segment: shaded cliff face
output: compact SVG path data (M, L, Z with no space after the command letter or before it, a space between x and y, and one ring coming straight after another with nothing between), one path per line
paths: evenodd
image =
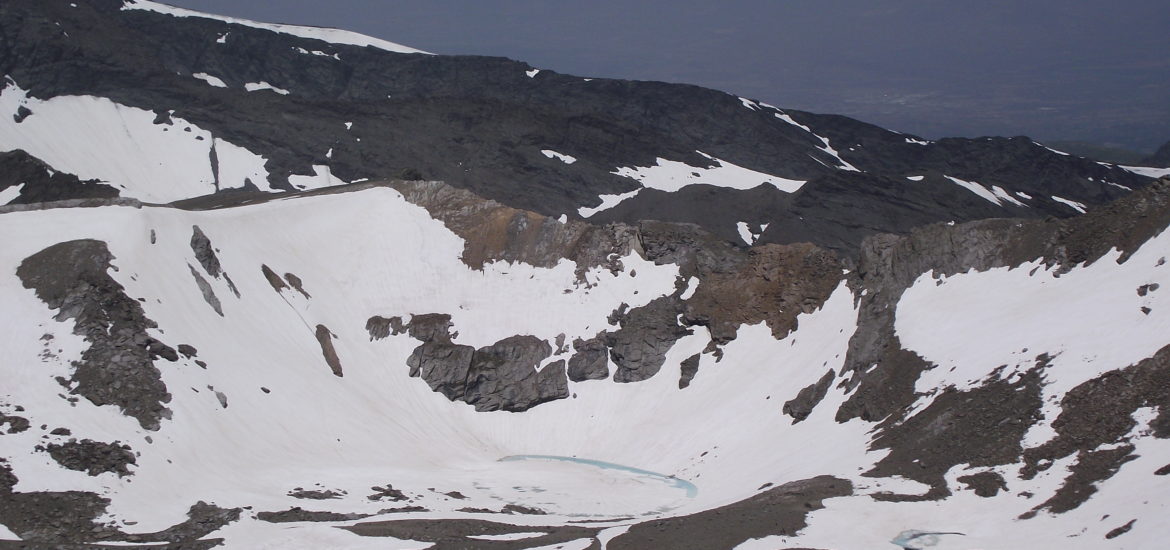
M1150 182L1148 177L1047 149L1025 138L949 139L929 142L846 118L780 109L713 90L684 85L582 78L533 68L521 62L495 58L410 54L329 42L206 17L178 17L159 4L110 0L80 3L15 0L0 7L0 23L7 38L0 46L0 70L6 77L3 148L22 148L59 171L104 181L124 195L159 203L233 189L279 191L404 175L442 181L509 206L549 215L632 223L649 219L698 224L721 238L746 244L810 242L853 256L864 236L885 232L904 233L926 223L1001 217L1068 217L1085 206L1103 204ZM150 154L163 172L122 165ZM48 146L68 127L69 146ZM126 126L107 136L91 130L104 125Z

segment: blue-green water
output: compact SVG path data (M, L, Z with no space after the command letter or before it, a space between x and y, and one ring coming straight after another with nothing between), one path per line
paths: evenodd
M623 471L659 480L676 488L685 490L687 498L694 498L698 493L698 487L687 481L674 477L646 470L608 462L598 460L552 455L516 455L503 457L498 461L505 462L531 460L548 460L577 463L604 469L609 469Z

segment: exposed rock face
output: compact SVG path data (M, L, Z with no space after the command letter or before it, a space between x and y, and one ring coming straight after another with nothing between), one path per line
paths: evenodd
M198 226L193 226L193 233L190 244L197 260L207 273L214 278L224 278L237 298L241 295L229 276L222 268L214 247L210 240ZM197 280L202 278L196 274ZM197 273L192 269L193 274ZM200 285L202 289L204 285Z
M82 181L76 176L53 170L41 161L21 150L5 152L0 152L0 192L10 187L20 185L20 194L7 204L32 204L70 199L109 199L119 196L117 188L95 181Z
M823 499L851 495L854 489L849 481L826 476L811 479L796 481L772 488L742 501L726 506L686 516L648 521L634 525L625 533L610 541L606 547L616 550L630 550L648 548L669 548L703 550L730 550L751 539L757 539L775 535L792 535L806 526L806 517L810 512L824 507Z
M17 434L28 430L30 426L30 422L26 418L19 416L0 413L0 435L6 434Z
M422 207L466 241L463 262L477 270L490 261L524 262L539 267L552 267L565 258L577 263L579 276L591 268L599 266L614 270L621 268L614 259L640 250L635 228L619 224L600 226L575 221L566 223L533 212L516 209L437 181L412 181L408 182L392 182L392 187L402 193L407 200Z
M569 379L573 382L581 382L587 380L603 380L609 377L608 361L609 357L608 349L604 341L598 337L587 340L577 339L573 342L574 353L569 360L567 372Z
M610 355L617 369L614 375L614 382L638 382L652 377L661 369L667 353L677 340L692 333L690 330L679 324L677 319L685 310L682 303L675 297L661 297L644 306L616 316L616 320L621 328L606 335L606 342L610 349Z
M1109 372L1082 384L1066 394L1061 402L1061 412L1052 425L1057 433L1056 437L1040 446L1028 449L1023 455L1025 466L1022 471L1023 477L1030 478L1051 467L1054 461L1076 454L1077 460L1063 486L1054 496L1036 507L1058 513L1074 509L1088 500L1096 491L1095 483L1110 477L1125 463L1137 458L1129 436L1137 424L1133 414L1140 408L1153 407L1159 414L1150 424L1155 438L1170 439L1170 353L1170 346L1151 357L1127 368Z
M901 476L932 486L923 496L879 495L875 497L896 500L934 500L950 495L944 475L954 466L966 464L972 467L987 467L1015 463L1021 456L1023 435L1040 417L1042 364L1015 381L997 380L972 390L961 392L949 388L935 398L927 408L896 426L889 426L873 441L872 449L890 449L890 453L865 474L877 477Z
M804 420L827 394L836 374L830 369L825 375L814 384L801 389L797 396L783 405L782 412L792 417L794 423Z
M557 361L537 371L537 366L553 354L549 342L527 335L513 336L479 349L453 343L450 331L450 316L443 314L414 315L406 327L412 337L424 341L413 352L407 361L410 376L423 378L434 391L441 393L451 400L461 400L475 407L477 411L506 411L519 412L548 401L567 398L569 394L564 360ZM383 318L375 317L370 321L379 333Z
M474 405L477 411L491 411L495 410L522 411L544 402L569 397L564 361L558 361L537 371L537 366L551 355L552 349L549 343L532 336L513 336L486 347L476 350L468 373L466 393L463 399L469 404Z
M137 419L145 429L158 430L162 419L169 418L170 412L165 405L171 398L153 361L161 357L173 362L179 358L174 349L148 335L146 329L157 327L144 313L140 304L125 293L125 289L107 273L113 258L103 241L78 240L56 244L25 259L16 272L26 288L32 289L51 308L58 310L56 320L75 320L74 333L85 337L90 346L75 363L73 377L59 381L73 394L81 395L97 405L116 405L127 415Z
M213 288L207 280L192 266L188 265L190 272L196 283L205 302L218 314L222 317L223 315L222 305Z
M128 445L111 444L84 439L80 441L73 440L60 444L55 443L42 447L56 462L70 470L83 471L93 476L108 472L123 476L132 475L129 466L136 464L136 458Z
M695 354L681 362L681 370L679 384L679 389L684 389L688 387L698 371L701 354Z
M521 550L527 548L547 547L596 536L601 528L582 526L523 526L472 519L446 520L410 519L406 520L365 522L342 528L366 537L389 537L433 543L429 548L436 550L456 550L472 548L488 548L502 550ZM471 537L502 536L518 533L544 533L538 536L511 541L504 539L492 541ZM600 547L598 542L589 548Z
M318 324L315 330L315 336L321 348L323 357L334 375L338 377L343 377L343 369L335 348L333 344L334 335L326 326Z
M893 331L893 322L897 304L906 288L923 273L951 275L969 270L984 271L996 267L1017 266L1034 259L1043 259L1047 265L1066 270L1077 264L1095 261L1115 247L1122 251L1121 261L1151 237L1164 229L1170 220L1170 180L1164 179L1138 193L1074 219L1038 221L988 220L952 226L936 225L917 230L904 237L881 235L865 241L852 285L858 293L866 292L860 301L858 328L850 342L844 374L851 375L848 386L856 388L852 397L841 407L837 417L839 422L858 417L875 422L896 415L915 399L913 385L919 374L930 366L914 353L903 349ZM862 376L856 374L877 365Z
M949 274L1023 264L1037 258L1063 272L1080 263L1095 262L1115 246L1122 252L1120 262L1170 223L1170 180L1163 180L1116 203L1074 219L1037 222L990 220L955 226L930 226L905 237L881 236L866 240L854 284L864 290L857 331L851 340L844 371L854 392L836 413L839 422L859 417L879 424L874 446L892 450L868 475L900 475L931 485L932 489L923 496L883 495L893 500L933 499L948 496L942 476L953 465L993 466L1025 461L1025 478L1058 459L1079 451L1081 457L1059 493L1036 509L1068 511L1092 495L1094 482L1108 478L1133 455L1123 436L1133 427L1132 413L1141 406L1154 406L1165 398L1137 388L1166 388L1161 372L1162 353L1126 370L1124 377L1109 373L1070 392L1061 407L1070 420L1060 424L1069 433L1024 453L1021 444L1024 432L1039 419L1041 377L1050 357L1036 356L1036 368L1012 382L992 379L980 387L962 392L944 390L927 408L906 419L908 408L919 397L914 386L921 372L934 366L902 347L892 329L896 306L904 290L922 273ZM1100 445L1117 444L1116 449L1094 452ZM1083 422L1087 418L1101 418L1109 421ZM1113 384L1109 391L1094 389Z
M459 345L448 342L425 342L416 348L407 361L410 368L410 376L414 377L421 376L434 391L441 393L451 400L461 399L465 396L467 382L475 349L471 346Z

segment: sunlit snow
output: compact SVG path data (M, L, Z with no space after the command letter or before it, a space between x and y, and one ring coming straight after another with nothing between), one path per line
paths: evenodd
M350 31L332 28L288 25L263 23L249 20L215 15L176 7L161 3L145 0L130 0L121 9L126 10L145 10L180 17L193 17L219 20L229 23L242 25L300 37L320 40L333 43L360 46L367 46L398 53L428 53L416 49Z

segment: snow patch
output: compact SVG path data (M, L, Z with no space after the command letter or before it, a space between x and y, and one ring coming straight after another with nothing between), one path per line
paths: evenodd
M294 47L294 51L295 50L302 54L308 55L312 55L324 57L330 57L336 60L340 60L340 56L337 54L330 54L322 51L316 50L311 51L306 49L302 47Z
M241 147L225 141L181 118L171 116L171 124L155 124L156 113L119 104L105 98L89 96L59 96L44 100L31 98L15 84L10 84L0 91L0 150L22 149L58 170L73 174L84 180L97 179L119 188L122 196L163 203L216 192L216 171L218 175L218 189L241 188L248 179L261 190L270 190L264 158ZM21 105L37 113L18 124L11 117ZM213 173L212 158L213 145L217 162Z
M954 183L970 191L980 197L999 206L1004 206L1005 202L1018 206L1024 207L1028 206L1014 198L1005 190L998 186L993 186L989 189L978 183L963 180L949 176L944 176Z
M227 84L220 78L201 72L192 74L193 77L197 79L202 80L214 87L223 88L228 88Z
M905 142L911 144L921 145L925 146L930 144L930 142L909 137L905 137Z
M8 204L19 196L25 183L22 183L5 188L0 191L0 207Z
M1082 214L1086 212L1087 208L1085 204L1074 201L1060 197L1056 196L1052 196L1052 199L1057 202L1065 205L1073 209Z
M532 69L525 72L525 74L530 78L534 78L542 71L539 69Z
M146 0L131 0L123 6L121 10L144 10L179 17L190 17L219 20L224 22L246 26L304 38L314 39L337 44L370 47L397 53L429 53L420 50L350 31L333 28L301 26L264 23L243 19L214 15Z
M1120 168L1129 172L1140 175L1152 178L1159 178L1167 176L1170 176L1170 168L1157 168L1149 167L1127 166L1117 166Z
M314 175L310 176L298 175L292 175L288 177L289 184L298 189L303 190L307 190L338 186L347 184L348 183L335 177L328 166L316 165L312 165Z
M556 159L561 161L567 164L571 164L575 163L578 159L569 155L567 155L551 150L546 149L541 151L543 155L551 159Z
M760 108L758 104L754 101L747 99L748 98L739 97L738 99L740 100L744 107L754 110L759 110Z
M764 184L772 185L781 191L791 193L797 191L806 181L788 179L748 169L697 151L701 155L711 161L712 166L704 167L691 166L683 162L657 158L656 165L648 167L620 167L611 173L639 181L643 187L671 192L677 191L689 185L704 184L742 190L751 189Z
M780 111L773 116L807 132L822 142L822 145L817 147L822 151L832 156L837 160L839 164L837 168L842 170L859 172L861 171L843 159L840 155L838 151L831 146L829 139L815 133L811 128L796 121L789 115Z
M748 223L746 222L737 222L737 230L741 239L747 244L750 245L754 244L756 236L752 232Z
M905 179L912 181L917 182L923 181L925 177L923 176L909 176Z
M642 189L638 189L628 192L619 194L601 195L599 197L602 201L600 205L591 208L587 207L579 207L578 214L583 218L589 218L598 212L612 208L618 204L637 195Z
M245 88L248 92L252 92L266 90L272 91L281 95L287 95L291 92L287 90L273 86L265 81L254 83L246 83Z

